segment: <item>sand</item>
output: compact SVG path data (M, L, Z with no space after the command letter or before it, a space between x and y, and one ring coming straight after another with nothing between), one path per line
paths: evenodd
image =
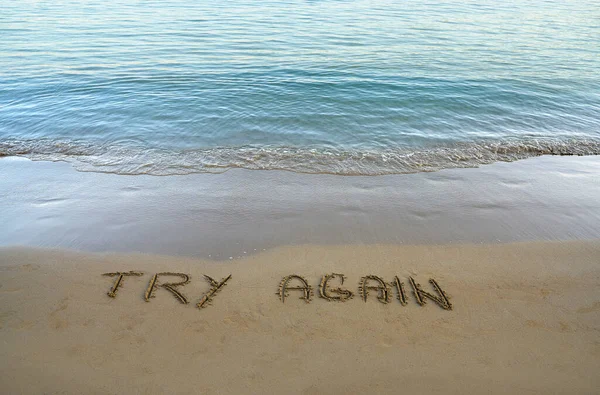
M430 173L368 177L298 174L280 171L255 171L235 169L222 174L197 174L186 176L152 177L77 172L67 163L32 162L21 158L0 158L0 246L56 247L96 252L137 252L168 255L180 255L225 260L284 245L319 244L407 244L487 243L550 240L600 239L600 157L553 157L547 156L510 163L499 163L475 169L453 169Z
M458 169L429 173L372 177L344 177L235 169L226 173L166 177L134 176L77 172L66 163L32 162L24 158L0 158L0 394L247 394L268 393L296 394L401 393L426 394L593 394L600 386L600 157L540 157L513 163L498 163L476 169ZM323 274L344 273L342 289L354 293L346 302L328 301L319 295ZM278 292L283 277L300 274L312 288L311 304L302 300L303 290L290 290L284 304ZM371 288L365 303L360 294L360 279L371 274L390 284L388 298ZM144 274L124 278L113 299L108 296L117 279L103 273L136 271ZM421 306L412 291L411 279L436 298ZM175 276L159 276L148 302L144 298L155 273L183 273ZM341 296L339 277L333 277L325 295ZM407 305L400 303L395 278L403 284ZM434 279L448 300L435 291L429 280ZM169 288L163 286L188 279L189 283ZM209 293L230 275L218 292ZM378 284L374 277L365 286ZM288 286L300 286L296 278Z
M219 262L190 258L135 254L98 254L26 248L0 248L0 334L0 387L5 394L27 393L106 394L118 393L237 394L244 393L329 394L368 393L593 394L600 386L600 242L571 241L473 245L424 246L374 245L313 245L281 246L243 259ZM371 291L365 303L357 293L361 276L377 275L389 282L396 276L406 285L407 305L400 304L395 287L390 289L392 299L386 305L377 300L377 291ZM165 288L157 288L148 303L143 297L153 275L158 272L179 272L191 275L189 284L177 288L190 302L184 305ZM322 275L334 272L347 276L343 286L354 293L354 298L342 303L320 298L318 288ZM420 307L410 289L409 278L413 277L426 292L435 293L428 280L433 277L450 299L453 309L447 311L431 301ZM291 291L283 304L276 292L282 278L293 273L303 276L315 290L311 304L299 299L301 291ZM218 281L231 274L231 278L213 298L212 304L200 310L196 305L211 287L204 274ZM136 270L145 273L138 277L126 277L113 299L107 295L116 279L101 275L107 272Z

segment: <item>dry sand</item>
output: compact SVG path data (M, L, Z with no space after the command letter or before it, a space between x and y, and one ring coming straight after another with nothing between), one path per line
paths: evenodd
M368 393L597 394L600 383L600 242L565 242L437 246L325 246L309 245L280 247L241 260L220 262L146 255L87 254L63 251L9 248L0 249L1 393L132 394L238 394L242 393L329 394ZM368 274L379 275L389 282L397 275L407 286L408 305L402 307L394 290L390 304L379 303L373 290L366 303L357 296L360 277ZM148 303L143 295L153 274L164 271L188 273L192 281L179 289L191 302L184 305L162 287ZM348 277L344 285L356 295L343 304L319 298L317 288L323 273L343 273ZM434 278L450 298L454 310L444 310L431 301L419 307L407 281L411 275L429 292L434 292L427 279ZM293 290L283 304L276 293L281 278L292 273L303 275L316 290L310 305L299 299L300 293ZM203 274L219 280L231 273L232 277L207 309L194 306L210 288ZM144 276L126 278L114 299L106 296L115 278L102 276L106 271L144 271Z

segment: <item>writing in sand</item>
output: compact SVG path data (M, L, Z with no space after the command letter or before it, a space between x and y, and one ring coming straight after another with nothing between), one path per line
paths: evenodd
M389 283L379 276L373 275L366 275L360 279L358 287L358 295L366 303L372 290L375 294L376 300L384 304L391 303L394 291L398 300L402 306L408 305L408 296L405 285L396 275ZM184 273L166 272L153 274L144 293L144 300L148 302L155 297L156 289L163 289L169 292L181 303L189 304L188 298L181 292L181 288L190 282L190 275ZM322 275L318 288L320 298L335 302L344 302L354 298L354 293L348 289L342 288L346 277L338 272ZM305 278L296 274L290 274L281 280L277 293L281 302L285 302L292 292L298 292L301 300L310 303L314 296L313 288ZM412 290L412 294L417 304L424 306L428 300L432 301L443 309L453 310L448 296L434 279L429 280L435 294L425 291L420 284L415 281L413 277L408 277L408 282ZM223 289L232 277L232 274L218 281L204 274L204 278L210 286L209 290L200 297L195 307L202 308L209 306L219 291ZM103 276L116 277L107 295L110 297L115 298L119 289L127 277L142 277L144 273L137 271L103 273ZM337 287L334 282L338 283Z

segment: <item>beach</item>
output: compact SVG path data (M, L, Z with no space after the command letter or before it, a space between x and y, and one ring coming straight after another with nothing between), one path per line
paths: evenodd
M132 252L190 256L216 260L235 259L277 246L303 244L429 244L583 240L600 238L600 184L596 181L600 170L600 161L597 156L575 157L544 156L510 163L502 162L470 169L450 169L428 173L349 177L293 173L284 171L255 171L232 169L222 174L194 174L183 176L131 176L75 171L68 163L31 161L17 156L0 159L0 194L3 224L0 234L0 244L73 249L94 252Z
M0 394L404 394L599 394L600 384L600 81L598 72L600 7L597 0L459 1L289 1L91 0L43 1L3 1L0 23Z
M600 236L597 174L600 162L597 157L541 157L518 162L411 175L351 177L240 170L175 177L128 176L78 172L65 163L35 162L18 158L0 159L3 227L0 233L1 387L5 393L197 393L218 394L283 392L291 394L376 392L381 393L595 393L600 383L596 373L600 364ZM297 276L288 280L282 301L282 281L295 274L311 287L307 304L304 284ZM412 281L432 298L414 290Z

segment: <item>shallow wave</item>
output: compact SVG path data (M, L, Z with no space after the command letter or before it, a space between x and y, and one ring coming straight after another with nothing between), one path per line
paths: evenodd
M282 170L305 173L347 175L379 175L437 171L442 169L475 167L500 161L508 162L543 155L600 155L600 139L578 139L562 140L552 139L506 140L489 142L463 143L426 149L401 148L382 150L350 150L272 146L257 146L227 147L181 151L102 144L85 143L73 141L10 140L0 141L0 156L22 156L33 160L62 161L70 162L78 171L113 173L127 175L139 175L143 174L160 176L199 173L220 173L232 168L241 168L255 170Z

